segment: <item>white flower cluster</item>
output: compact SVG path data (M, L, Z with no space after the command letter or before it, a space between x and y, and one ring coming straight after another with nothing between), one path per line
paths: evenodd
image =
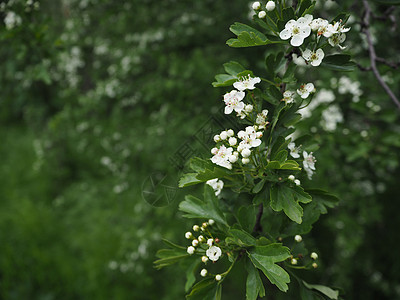
M304 169L306 172L309 179L311 180L313 173L316 169L315 168L315 164L316 160L314 156L311 154L313 154L312 152L308 153L305 151L303 151L303 165Z
M224 113L229 114L235 111L238 117L245 118L247 114L251 113L254 107L250 104L245 105L242 101L245 96L245 90L251 90L255 89L255 84L260 83L261 79L258 77L253 78L249 75L243 77L239 80L234 83L233 85L236 90L232 90L224 95L224 101L226 106Z
M224 184L225 183L221 180L217 180L219 179L217 178L206 181L208 182L205 183L209 185L214 189L215 193L215 195L218 196L221 192L223 188Z
M19 15L12 11L8 11L10 12L7 12L5 19L4 17L4 22L7 30L10 30L21 25L22 21L22 19Z
M306 84L302 84L296 91L299 96L303 99L304 99L308 98L311 93L315 93L316 90L313 83L308 83ZM288 90L286 90L283 94L283 98L280 100L286 103L284 104L289 104L294 102L295 92Z
M230 169L232 169L232 164L238 161L240 154L242 158L241 161L244 165L250 162L251 149L260 146L261 142L260 138L264 134L260 131L256 131L256 126L248 126L244 131L242 130L238 132L237 137L235 137L232 128L226 131L222 131L219 135L214 136L214 142L223 144L218 147L220 148L215 147L210 152L214 155L211 159L212 162L220 166ZM267 124L266 117L268 113L267 109L262 112L257 118L260 123L260 128L264 128L265 124ZM239 144L237 140L241 140Z
M290 44L295 47L301 46L306 38L310 36L312 32L316 32L317 41L323 36L328 39L328 43L333 47L337 46L341 49L345 48L339 44L344 42L346 38L345 32L349 32L350 28L345 28L341 22L335 22L331 24L326 20L321 18L313 19L313 15L308 14L296 20L292 19L287 22L284 29L278 34L282 40L286 40L290 39ZM321 48L315 50L305 49L302 53L302 57L306 63L315 66L320 66L325 54ZM296 64L301 65L304 63L297 55L293 55L293 59Z

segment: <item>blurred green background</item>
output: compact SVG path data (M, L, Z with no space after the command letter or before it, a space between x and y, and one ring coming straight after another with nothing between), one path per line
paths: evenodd
M152 267L156 250L162 247L161 236L183 243L185 232L194 224L182 218L176 207L183 195L197 189L175 190L175 184L181 171L173 159L189 140L194 149L185 158L194 153L208 155L199 141L193 143L193 137L212 120L220 120L221 96L227 91L210 86L215 74L222 72L222 64L234 59L262 76L265 54L275 48L231 49L224 42L232 36L228 29L234 21L250 22L250 1L128 0L115 1L97 0L46 0L40 1L0 1L1 18L0 33L0 123L0 158L0 299L183 299L185 270L178 267L157 271ZM341 73L323 69L311 73L305 67L297 73L306 82L313 79L318 89L313 104L304 111L299 133L312 135L322 147L315 155L318 161L314 181L340 197L340 205L321 218L305 241L318 249L323 264L312 276L312 282L342 287L346 299L400 299L400 261L398 257L400 220L397 216L399 204L400 121L399 112L370 72ZM362 11L361 1L318 1L315 16L331 19L342 10L352 12L346 50L361 66L368 67L369 61L366 42L360 26ZM395 24L388 16L400 17L398 7L388 11L388 5L372 3L375 16L386 15L384 19L374 18L371 27L378 55L392 62L400 61L400 42ZM170 194L155 205L150 194L141 194L151 190L150 178L157 180L156 174L165 175ZM397 69L382 64L379 68L396 95L400 95L400 75ZM244 289L234 277L224 288L224 299L239 299L236 293ZM300 299L295 295L278 295L269 287L271 299Z

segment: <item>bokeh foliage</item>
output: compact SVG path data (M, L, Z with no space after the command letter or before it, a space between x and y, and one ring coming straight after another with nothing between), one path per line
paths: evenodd
M248 1L162 1L142 0L120 1L90 0L40 1L40 8L23 0L2 1L2 20L11 10L21 17L21 25L12 28L0 27L1 87L0 103L1 169L0 248L0 296L8 299L182 299L184 292L185 268L154 271L152 263L162 235L172 240L184 240L183 234L190 225L177 212L176 201L165 207L155 208L142 199L142 185L153 172L162 172L177 180L179 171L169 158L221 105L221 90L211 86L215 74L221 73L223 63L233 59L257 71L263 69L258 63L275 47L235 50L224 44L232 35L227 29L234 21L247 22L250 11ZM394 299L400 295L399 260L397 255L399 222L396 216L399 199L400 127L399 112L371 73L357 70L345 74L322 69L316 78L309 78L309 72L304 68L304 82L317 79L316 105L305 117L301 131L312 135L321 146L316 154L318 171L312 179L341 198L340 206L321 218L305 241L319 250L322 265L311 279L315 282L343 287L346 299ZM392 62L399 62L397 30L388 15L399 17L399 7L388 12L388 5L371 3L375 14L384 18L373 19L371 26L378 55ZM348 23L352 28L347 38L348 50L362 66L368 67L369 61L365 38L361 31L362 1L343 0L339 7L353 13ZM396 95L400 95L398 70L382 64L380 70ZM340 9L334 1L319 1L315 14L330 19ZM245 290L231 280L231 288L224 288L224 297L235 299ZM187 191L177 191L176 200Z

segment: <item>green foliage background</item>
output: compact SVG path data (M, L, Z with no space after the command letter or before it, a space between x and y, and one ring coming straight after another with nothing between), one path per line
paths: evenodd
M178 190L171 205L156 208L142 198L142 187L151 174L161 172L167 174L173 185L180 173L169 158L207 122L207 118L221 109L223 89L212 88L214 75L222 72L222 64L233 59L255 71L262 70L265 55L274 51L274 46L245 49L230 49L224 42L233 36L227 29L235 21L246 23L250 12L248 1L161 1L143 0L119 1L89 0L41 1L39 10L26 11L26 1L9 1L1 13L2 20L10 9L22 17L22 25L9 30L0 24L0 59L0 123L1 153L0 177L0 299L183 299L185 268L170 268L157 271L152 267L155 251L161 247L161 236L183 243L185 233L193 224L181 218L176 206L187 190ZM322 147L316 153L318 170L312 179L341 198L340 205L321 218L305 241L319 250L322 264L316 272L308 275L312 282L343 287L346 299L395 299L400 297L400 270L397 208L399 203L400 123L399 112L370 72L356 71L344 74L322 68L317 74L304 71L304 82L317 79L316 88L333 90L335 102L322 102L302 124L301 131L312 135ZM367 67L369 60L364 36L360 33L361 3L350 1L320 1L314 14L330 19L341 10L352 13L346 44L355 61ZM372 30L378 55L393 62L399 61L399 42L388 18L383 21L373 19ZM337 106L344 116L333 131L326 128L323 113L332 105ZM380 64L381 71L396 95L400 95L400 73L395 69ZM238 273L223 290L225 299L243 299L244 288L236 284L242 275ZM267 286L267 299L297 299L295 294L281 295L271 286ZM384 14L389 6L371 3L377 15ZM342 88L348 80L356 83L346 90ZM391 12L399 18L399 7Z

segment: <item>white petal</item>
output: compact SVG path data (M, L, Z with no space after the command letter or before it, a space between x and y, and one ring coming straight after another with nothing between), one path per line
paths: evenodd
M224 112L225 114L229 114L232 113L233 109L231 106L226 106Z
M242 82L238 81L234 83L233 86L240 91L246 90L245 89L245 87Z
M303 42L304 41L304 37L303 37L299 35L295 35L295 37L294 35L290 42L292 46L296 47L300 46Z
M290 38L292 35L291 36L291 31L287 30L289 29L285 29L281 31L279 36L281 36L279 37L283 40L286 40Z
M309 60L310 60L312 53L312 51L308 49L307 49L303 52L302 56L304 59L308 61Z

